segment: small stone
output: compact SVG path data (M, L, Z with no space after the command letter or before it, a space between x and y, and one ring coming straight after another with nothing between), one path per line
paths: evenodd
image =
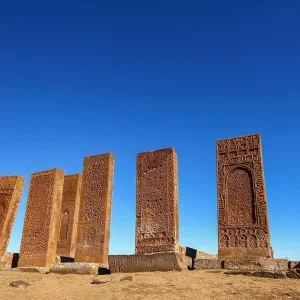
M105 280L103 280L100 276L98 277L94 277L92 283L93 284L103 284L109 282Z
M20 288L28 288L26 287L30 286L30 284L22 280L18 280L20 281L12 281L10 284L11 287Z
M120 281L133 281L133 276L127 276L122 278L121 277Z

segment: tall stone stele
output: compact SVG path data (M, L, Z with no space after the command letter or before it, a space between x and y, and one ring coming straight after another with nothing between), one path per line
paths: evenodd
M59 230L59 218L60 214L63 188L64 178L64 172L57 168L32 174L31 178L28 198L22 237L19 262L18 267L48 267L56 261L57 242Z
M20 176L1 176L0 179L0 260L1 260L6 251L9 242L10 236L15 219L18 208L24 187L25 183L25 179Z
M60 231L58 240L57 251L57 255L63 257L69 257L74 258L75 256L76 245L78 224L80 201L81 186L82 178L81 174L73 174L65 176L64 181L63 194L62 199L60 219Z
M151 151L137 154L137 173L136 212L136 254L145 254L161 252L179 252L179 230L178 207L178 170L177 155L173 147Z
M259 134L250 135L222 140L217 141L217 184L218 206L218 257L221 259L233 258L238 259L263 257L268 258L273 257L272 250L270 243L270 235L268 219L265 184L263 166L261 139Z
M79 212L78 231L77 242L76 247L75 262L82 262L97 263L105 265L108 265L108 258L110 235L110 228L111 210L114 168L114 155L110 153L97 155L84 158L82 183L81 192L81 199Z

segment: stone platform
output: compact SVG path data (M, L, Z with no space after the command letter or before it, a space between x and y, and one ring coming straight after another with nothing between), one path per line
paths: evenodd
M69 263L61 263L53 264L50 268L49 272L51 273L62 274L71 274L90 275L95 275L108 274L109 270L107 265L103 265L96 263L79 263L73 262Z
M248 271L258 271L262 270L269 271L283 271L289 269L289 263L288 259L283 259L261 258L255 259L227 259L223 260L217 259L196 259L194 262L194 269L198 270L201 269L225 269L229 270Z
M176 253L156 253L152 254L120 255L109 255L109 268L111 273L127 273L142 272L165 271L177 271L188 270L192 265L192 259L182 254Z

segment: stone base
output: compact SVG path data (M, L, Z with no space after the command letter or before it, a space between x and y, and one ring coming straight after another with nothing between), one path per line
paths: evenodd
M19 267L18 270L24 272L36 273L47 274L49 273L49 268L43 267Z
M127 273L142 272L165 271L175 271L188 270L192 265L192 259L182 254L176 253L157 253L153 254L144 254L128 255L109 255L109 267L111 273Z
M274 271L287 270L288 268L288 259L282 259L262 258L259 258L255 259L228 259L224 260L224 269L233 270L249 270L254 271L259 270Z
M195 270L204 269L222 269L223 267L223 260L215 259L196 259L194 262L194 268Z
M107 265L103 265L96 263L77 263L73 262L75 263L63 263L53 264L50 269L50 273L65 274L72 274L89 275L93 275L108 274L109 270Z
M192 258L193 259L217 259L217 255L213 254L210 254L197 250L196 249L184 246L179 246L179 253L187 256Z

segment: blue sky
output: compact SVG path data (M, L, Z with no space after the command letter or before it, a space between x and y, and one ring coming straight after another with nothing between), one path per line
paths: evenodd
M27 181L13 230L8 250L19 252L30 177L33 172L59 167L69 174L82 172L83 156L112 152L116 155L110 250L111 254L134 253L135 227L135 180L136 154L143 151L174 146L179 159L179 188L180 244L217 254L216 143L218 139L260 132L262 140L272 245L276 256L300 260L300 242L299 235L300 185L299 174L300 160L298 152L300 123L299 119L300 79L299 1L121 1L62 1L33 1L1 3L0 16L0 72L1 142L0 155L1 175L19 174L26 177Z

